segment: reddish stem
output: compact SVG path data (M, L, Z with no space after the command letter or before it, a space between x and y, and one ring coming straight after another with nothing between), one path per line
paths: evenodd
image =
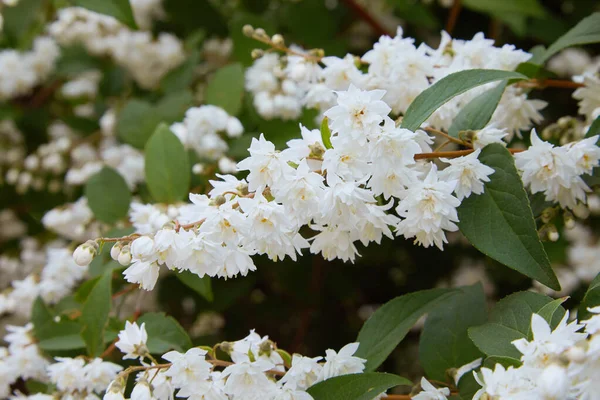
M355 13L358 17L364 21L379 35L385 35L394 37L394 35L387 30L383 25L372 16L360 5L353 0L342 0L343 3Z

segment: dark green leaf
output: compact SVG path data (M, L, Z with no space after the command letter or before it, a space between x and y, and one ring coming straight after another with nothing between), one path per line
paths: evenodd
M20 0L16 6L2 8L2 13L4 24L2 31L2 33L6 35L12 43L13 47L22 47L26 44L21 42L27 38L29 32L38 19L42 16L44 1L42 0Z
M187 110L193 103L193 95L188 89L176 92L170 93L165 96L155 105L154 110L160 117L160 121L167 123L173 123L181 120Z
M209 104L221 107L231 115L237 115L241 109L242 103L242 98L244 94L244 69L240 63L236 63L225 66L219 69L208 82L205 94L205 102Z
M411 293L400 296L388 302L378 309L365 323L359 333L357 340L360 344L356 356L367 359L366 371L373 371L382 363L397 346L420 317L433 309L451 296L458 292L454 290L444 289L433 289Z
M145 175L148 188L154 199L159 202L172 203L183 199L188 196L190 177L190 169L187 152L180 141L170 130L167 125L162 124L157 127L155 132L146 144L145 153Z
M93 357L99 355L104 349L104 336L105 330L112 304L111 292L112 288L112 274L109 272L103 275L92 289L87 297L82 309L81 320L83 327L81 335L85 342L89 355Z
M326 149L330 149L333 147L331 141L331 130L330 130L327 117L324 117L320 127L321 135L322 140Z
M594 137L592 136L600 135L600 117L597 117L593 122L587 132L585 136L585 138Z
M549 304L553 303L553 299L541 294L530 292L517 292L501 300L492 311L490 315L490 322L480 326L468 328L469 336L478 348L488 356L503 357L519 360L522 354L510 342L521 338L532 339L531 326L531 318L533 313L539 313L544 309L543 313L552 318L549 322L551 326L556 326L566 312L559 305L553 313L548 312L554 305L544 308Z
M61 76L66 77L70 77L91 70L100 68L100 63L98 59L91 55L81 46L71 46L61 49L61 55L56 66L56 73Z
M103 167L102 170L92 176L87 182L85 188L85 195L88 201L88 204L97 220L110 224L114 223L126 216L128 211L131 200L131 193L124 178L116 171L109 167Z
M175 274L179 280L187 286L191 288L207 300L207 301L212 302L213 300L213 294L212 289L211 280L209 276L205 276L201 278L196 274L189 271L185 271L181 272L176 272Z
M509 79L528 79L523 75L515 72L498 70L471 69L457 72L449 75L440 80L421 93L410 105L405 114L401 124L402 128L408 129L414 131L420 127L436 110L452 98L473 88L494 81Z
M31 320L33 324L33 331L36 338L41 349L46 351L71 350L86 347L79 335L81 329L81 325L75 322L66 320L55 321L55 317L50 311L41 298L37 298L33 305ZM70 340L64 339L69 338Z
M353 374L340 376L328 379L310 387L307 391L315 400L371 400L388 389L399 385L412 386L412 382L400 376L384 373L371 373Z
M485 146L478 159L495 170L485 185L485 192L480 195L472 195L463 201L458 210L459 228L465 236L478 250L501 263L534 279L555 290L560 290L560 285L555 275L538 235L533 215L527 195L515 166L513 157L506 148L499 144Z
M74 0L74 3L79 6L101 14L110 15L126 25L133 29L137 29L137 27L132 10L130 5L129 0Z
M163 91L170 93L173 92L181 91L189 87L194 78L194 73L200 61L200 54L198 50L193 50L185 62L178 67L170 71L162 80L160 85Z
M525 16L544 17L546 13L543 7L539 4L537 0L463 0L464 6L470 9L481 12L488 13L494 15L500 15L513 13L513 14Z
M460 367L482 356L482 354L470 339L467 332L469 327L480 325L487 321L486 300L481 284L460 288L460 292L449 299L429 314L425 323L419 342L419 359L428 377L436 380L443 381L447 379L447 370Z
M598 274L591 283L580 305L578 312L578 318L580 321L590 318L592 314L588 311L588 307L589 308L595 307L600 305L600 274Z
M580 45L600 42L600 13L596 12L580 21L578 24L561 37L549 47L547 51L539 58L538 63L542 63L561 50L565 48Z
M453 121L449 129L448 134L453 137L458 138L460 131L467 130L479 130L485 127L491 119L501 99L507 84L505 79L494 88L487 91L476 97L463 107Z
M155 111L153 105L145 101L137 99L130 99L120 111L117 120L116 129L120 140L137 148L143 148L149 138L162 119Z
M185 351L192 346L191 340L185 331L174 318L167 316L163 313L146 313L140 317L137 322L140 326L143 322L148 335L148 341L147 345L150 352L154 354L162 354L170 350Z

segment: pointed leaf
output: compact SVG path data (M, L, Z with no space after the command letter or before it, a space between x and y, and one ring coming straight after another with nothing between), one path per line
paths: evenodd
M150 352L154 354L161 354L170 350L185 351L192 346L191 340L185 331L177 321L173 317L167 316L163 313L146 313L140 317L137 322L140 326L143 322L148 335L148 341L147 345Z
M388 389L399 385L412 386L412 382L402 377L391 374L370 372L372 373L353 374L340 376L328 379L310 387L307 391L315 400L371 400Z
M598 274L591 283L588 289L585 294L578 311L578 320L585 320L590 318L592 314L587 309L593 307L600 306L600 274Z
M457 72L449 75L440 80L417 96L407 110L401 123L401 127L413 131L417 129L441 106L456 96L474 88L490 82L508 79L528 79L523 75L515 72L498 70L471 69Z
M330 130L327 117L324 117L320 127L321 137L324 145L326 149L330 149L333 147L331 141L331 130Z
M244 92L244 70L240 62L223 67L217 71L207 85L205 93L205 102L209 104L221 107L231 115L237 115L241 109Z
M112 275L109 271L101 277L90 292L82 308L81 321L83 328L81 332L81 336L85 342L88 352L91 357L98 356L104 349L104 336L105 330L112 304L111 292L112 288Z
M472 195L463 201L458 209L459 227L461 231L474 247L483 253L507 266L520 272L525 275L534 279L555 290L560 290L560 285L555 275L538 235L533 215L526 192L515 166L513 157L506 148L499 144L485 146L479 157L480 161L495 170L486 184L484 193L480 195Z
M541 64L555 54L565 48L575 46L600 42L600 13L596 12L580 21L577 25L570 30L553 43L541 57L536 61Z
M85 195L88 201L88 204L97 220L110 224L114 223L127 216L131 199L131 193L124 178L116 171L109 167L104 167L87 181L85 188Z
M355 356L367 359L365 371L373 371L383 362L402 340L420 317L433 309L458 291L447 289L432 289L412 293L398 297L388 302L378 309L365 323L359 333L357 340L360 344Z

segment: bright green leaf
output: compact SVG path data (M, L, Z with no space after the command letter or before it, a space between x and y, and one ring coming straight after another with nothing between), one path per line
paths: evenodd
M324 117L320 127L321 137L324 145L326 149L330 149L333 147L331 141L331 130L330 130L327 117Z
M472 195L463 201L458 209L459 227L461 231L474 247L483 253L507 266L520 272L525 275L534 279L555 290L560 290L560 285L555 275L538 235L533 215L527 195L515 166L513 157L506 148L499 144L485 146L478 159L496 171L490 176L490 182L485 183L485 192L480 195Z
M600 42L600 13L596 12L580 21L578 24L561 37L549 47L547 51L538 59L535 60L540 64L548 60L553 55L565 48L580 45Z
M222 108L231 115L237 115L241 109L244 92L244 69L240 63L235 63L223 67L216 71L212 78L208 82L205 93L205 102Z
M453 121L447 133L452 137L459 138L459 131L468 130L479 130L485 127L491 119L501 99L507 84L506 79L495 87L477 96L463 107Z
M553 299L541 294L530 292L517 292L499 301L490 314L490 322L480 326L468 328L469 336L477 347L488 356L505 357L520 360L521 354L511 342L521 338L532 339L531 326L531 318L533 313L539 313L547 305L553 303ZM549 322L552 327L556 326L566 311L559 306L552 314ZM548 308L543 312L549 317Z
M527 79L524 75L510 71L494 70L472 69L457 72L449 75L440 80L421 93L417 97L410 105L405 114L400 127L414 131L417 129L440 107L452 98L469 90L487 83L500 80L511 79Z
M163 313L146 313L140 317L137 322L140 326L143 322L148 335L148 341L147 345L150 352L154 354L162 354L170 350L185 351L192 346L191 340L185 331L174 318L167 316Z
M82 7L101 14L110 15L126 25L133 29L137 29L137 27L132 10L130 5L129 0L74 0L75 5Z
M547 14L544 9L537 0L463 0L463 5L467 8L477 11L487 13L494 15L513 14L525 16L543 17Z
M167 125L162 124L157 127L155 132L146 144L145 153L145 175L148 188L154 199L159 202L172 203L183 199L188 196L190 179L190 168L188 159L188 155L183 145L180 141L170 130Z
M585 138L594 137L592 136L600 135L600 116L593 121L585 136Z
M439 306L428 315L419 342L419 359L428 377L436 380L443 381L447 379L446 371L452 368L458 368L482 356L482 354L470 339L467 332L469 327L480 325L487 322L486 299L481 284L460 288L458 293Z
M454 290L444 289L433 289L411 293L400 296L388 302L378 309L365 323L360 331L357 340L360 344L355 356L367 359L366 371L373 371L383 362L402 340L420 317L433 309L451 296L458 292Z
M124 178L116 171L109 167L104 167L87 181L85 188L85 194L90 208L97 220L110 224L114 223L126 216L128 211L131 200L131 193Z
M84 339L89 355L93 357L98 355L104 350L104 334L112 304L111 292L112 288L112 274L109 272L103 275L97 282L90 292L82 308L81 321L83 325L81 336Z
M212 302L213 300L213 294L212 289L211 280L209 276L205 276L201 278L196 274L189 271L184 271L180 272L176 272L175 274L179 280L187 286L191 288L207 300L207 301Z
M340 376L328 379L310 387L307 391L315 400L371 400L388 389L397 386L412 386L412 382L402 377L392 374L369 372L371 373L353 374Z
M600 305L600 274L598 274L591 283L588 289L585 294L578 311L578 319L581 320L589 319L592 314L588 311L588 307L589 308L595 307Z

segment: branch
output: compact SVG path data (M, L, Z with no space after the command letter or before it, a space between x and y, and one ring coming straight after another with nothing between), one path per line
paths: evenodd
M451 35L456 25L457 20L459 15L462 8L461 0L454 0L446 25L446 32Z
M358 17L364 21L379 35L386 35L392 37L395 35L389 32L383 25L372 16L360 5L353 0L342 0L343 3L355 13Z
M464 156L474 152L473 148L468 150L463 150L442 152L420 153L415 155L414 158L415 160L435 158L445 157L446 158L452 158ZM525 151L525 149L508 149L511 154L519 153L520 152Z
M575 89L585 87L585 84L567 80L545 79L530 79L532 80L518 82L514 85L517 87L528 88L536 88L543 89L548 87L561 88Z

